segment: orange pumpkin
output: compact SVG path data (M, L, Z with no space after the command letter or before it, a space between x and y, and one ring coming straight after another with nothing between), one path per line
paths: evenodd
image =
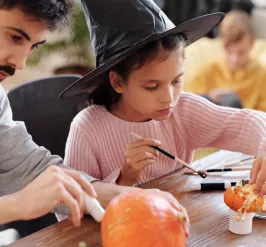
M224 194L224 201L227 206L232 209L241 213L243 213L248 212L246 213L261 211L262 207L264 203L264 198L254 193L254 185L247 184L243 186L241 185L237 185L233 187L227 189L225 193Z
M101 225L102 239L103 247L163 247L186 247L186 235L184 230L185 218L184 214L174 208L166 199L151 191L143 191L138 189L131 192L123 194L113 199L107 208Z

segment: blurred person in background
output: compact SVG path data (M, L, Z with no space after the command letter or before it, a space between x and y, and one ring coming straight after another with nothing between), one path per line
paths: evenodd
M266 70L256 59L249 56L254 43L254 39L253 32L249 15L243 11L235 10L227 13L227 14L219 29L219 38L221 42L223 50L223 56L213 61L199 72L190 80L187 81L192 92L203 96L216 104L221 105L239 108L249 108L262 111L266 111L266 94L265 96L266 85L265 81L266 77Z
M220 12L227 13L233 10L241 10L245 12L249 15L251 15L254 5L252 1L250 0L214 0L213 9L211 9L215 12Z

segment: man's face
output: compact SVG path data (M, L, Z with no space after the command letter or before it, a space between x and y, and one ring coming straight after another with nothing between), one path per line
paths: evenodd
M21 70L25 67L26 61L28 57L34 49L36 49L40 44L44 43L49 31L48 26L42 21L38 20L34 20L32 17L28 16L19 9L15 7L14 9L8 10L0 9L0 82L7 78L9 76L13 75L17 69Z

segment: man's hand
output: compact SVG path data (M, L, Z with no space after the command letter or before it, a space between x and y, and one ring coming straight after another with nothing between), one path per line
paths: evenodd
M91 185L79 172L60 168L56 166L50 166L34 180L20 191L14 194L13 194L16 200L18 219L27 220L33 219L41 216L51 211L59 204L64 203L69 209L74 226L80 226L81 220L83 216L84 206L84 194L83 190L93 197L96 197L96 193Z

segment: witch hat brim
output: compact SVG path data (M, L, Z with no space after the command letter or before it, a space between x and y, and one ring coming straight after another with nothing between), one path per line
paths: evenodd
M177 34L182 34L186 37L187 46L198 40L210 31L215 27L222 21L224 17L224 13L214 13L195 18L177 26L162 33L156 34L141 41L132 47L122 50L119 52L109 60L105 60L103 64L87 74L82 78L77 81L64 90L59 96L61 98L65 98L85 93L88 93L88 85L93 86L93 85L97 86L99 82L106 73L114 66L123 60L127 57L133 54L141 48L146 45L152 42L167 36Z

